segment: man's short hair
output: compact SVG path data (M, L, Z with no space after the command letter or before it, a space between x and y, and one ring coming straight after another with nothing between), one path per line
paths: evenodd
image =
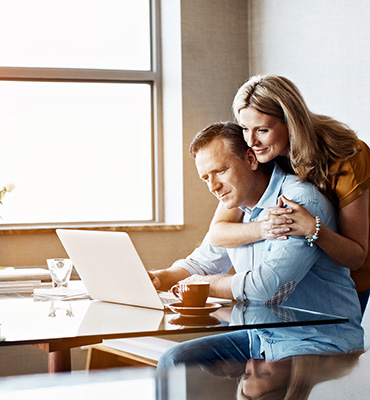
M249 148L243 137L243 131L240 125L230 122L218 122L210 125L197 133L194 137L189 147L189 151L194 159L199 150L209 145L214 139L219 138L227 140L230 150L234 156L242 160L244 160L246 152Z

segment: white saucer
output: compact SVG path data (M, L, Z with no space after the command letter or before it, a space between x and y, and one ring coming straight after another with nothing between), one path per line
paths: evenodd
M205 307L186 307L181 304L183 303L173 303L168 305L169 308L173 311L181 315L186 316L203 316L208 315L222 307L221 304L215 303L206 303Z

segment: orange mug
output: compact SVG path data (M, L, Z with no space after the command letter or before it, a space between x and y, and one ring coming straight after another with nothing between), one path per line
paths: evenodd
M180 282L171 288L172 293L182 302L183 306L188 307L204 307L209 294L210 288L209 282Z

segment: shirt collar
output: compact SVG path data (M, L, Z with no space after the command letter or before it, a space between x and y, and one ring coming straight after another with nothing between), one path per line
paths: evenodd
M268 185L265 191L257 203L252 209L247 208L249 207L242 206L239 208L243 211L249 213L256 209L263 209L268 207L272 207L277 205L278 199L281 193L281 188L283 183L286 178L286 173L282 171L282 170L275 162L273 171Z

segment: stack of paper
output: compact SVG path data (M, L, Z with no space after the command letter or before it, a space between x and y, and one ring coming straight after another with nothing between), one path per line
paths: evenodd
M90 299L89 295L84 287L79 288L63 287L48 289L40 288L34 288L34 295L35 299L44 300L67 300Z
M32 268L34 267L26 268L0 267L0 294L7 293L33 293L34 288L39 288L52 287L51 276L49 270L41 268Z

